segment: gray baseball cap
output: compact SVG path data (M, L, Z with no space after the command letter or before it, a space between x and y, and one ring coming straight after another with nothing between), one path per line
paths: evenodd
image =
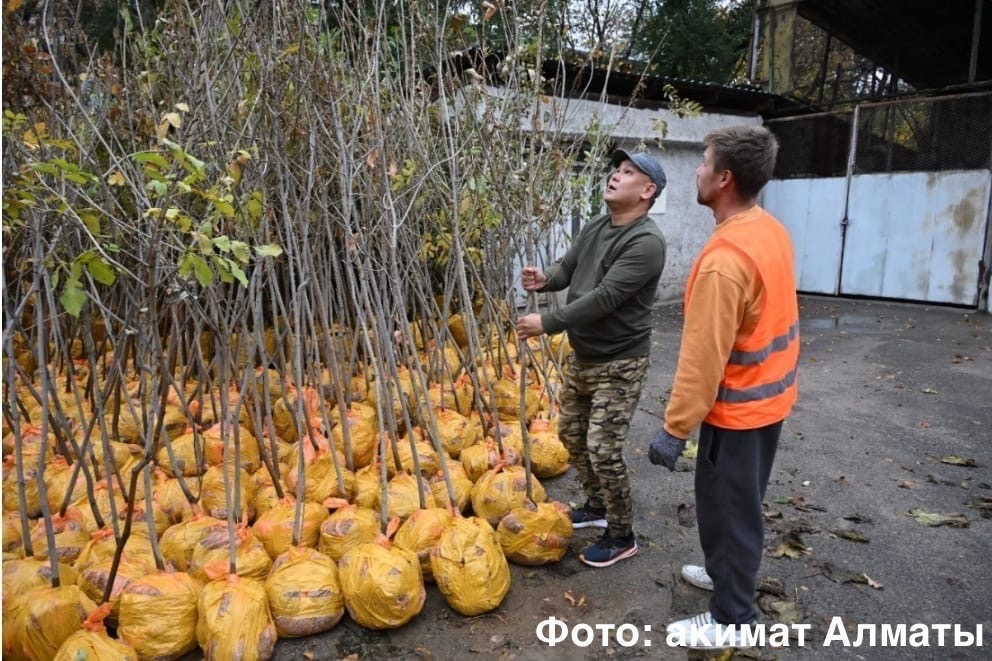
M667 179L664 171L657 159L645 152L630 153L622 149L614 151L611 158L611 163L615 167L619 166L625 159L631 161L637 168L648 176L656 186L655 198L660 195L667 183Z

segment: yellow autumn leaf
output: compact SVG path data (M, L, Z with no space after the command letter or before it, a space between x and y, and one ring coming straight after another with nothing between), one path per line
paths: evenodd
M180 128L182 124L182 119L180 114L174 112L170 113L167 113L163 116L162 121L164 123L166 122L172 126L176 128Z
M158 125L156 128L156 136L160 142L166 139L168 132L170 128L170 122L163 120Z
M179 102L174 105L174 107L178 110L182 112L189 112L190 108L189 108L188 104L187 104L183 102Z
M22 4L23 4L23 0L8 0L7 5L6 3L6 8L8 12L12 12L16 11L21 8Z
M116 186L123 186L126 182L124 175L118 170L110 174L107 181L109 185Z

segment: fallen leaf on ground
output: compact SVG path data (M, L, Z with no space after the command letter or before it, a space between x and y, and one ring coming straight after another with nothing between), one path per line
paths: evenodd
M842 518L851 522L861 524L873 524L873 518L858 513L854 513L843 517Z
M927 474L927 481L934 484L949 486L959 486L958 481L949 479L933 474Z
M900 488L909 489L914 489L918 487L918 483L912 480L904 479L899 482L898 485Z
M920 392L924 394L938 394L938 391L934 389L929 387L924 387L926 388L922 388Z
M921 524L933 527L946 526L960 528L964 528L969 526L969 521L965 515L958 513L938 513L925 511L921 508L916 508L909 511L909 515L913 517Z
M777 596L785 596L785 590L782 581L777 578L766 576L758 578L756 589L759 592Z
M566 600L574 607L580 607L586 604L586 600L585 596L582 596L578 599L575 598L569 590L564 595Z
M954 455L948 455L940 458L939 461L942 463L953 465L969 467L977 467L976 461L972 458L965 458Z
M865 573L863 575L866 580L867 585L872 588L879 590L883 588L882 584L875 581Z
M992 517L992 497L984 496L978 496L967 502L967 506L979 510L980 514L983 518L988 518Z
M799 535L793 532L789 532L784 534L775 549L769 553L770 557L777 558L787 557L794 559L811 554L811 550L807 547Z
M694 459L697 457L698 447L698 441L695 439L689 439L680 456L690 459Z
M960 363L974 360L971 357L963 354L955 354L954 359L953 357L951 363Z
M846 529L842 530L835 530L830 532L840 538L855 542L864 543L870 543L869 539L856 530L850 529Z

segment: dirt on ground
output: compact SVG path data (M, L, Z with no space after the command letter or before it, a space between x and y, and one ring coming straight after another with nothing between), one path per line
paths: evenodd
M961 309L803 296L801 312L802 346L799 404L785 425L765 502L766 544L757 597L763 623L809 624L803 647L794 636L787 646L766 646L734 653L736 658L988 659L992 641L992 383L992 317ZM422 613L401 629L384 632L367 631L346 618L328 634L277 644L278 659L506 659L697 658L665 643L664 624L706 609L708 593L687 585L678 577L682 563L702 563L695 522L692 461L683 458L674 474L648 463L646 445L659 426L674 369L680 337L681 307L672 305L657 308L651 373L632 427L626 456L632 479L639 555L607 569L591 569L578 562L578 553L600 533L596 529L576 531L570 552L559 564L541 567L512 566L512 589L496 611L468 619L451 610L432 584ZM877 646L844 647L842 637L855 641L858 625L874 625L879 636L882 624L926 625L929 647ZM583 634L585 623L596 636L584 647L570 638L551 646L539 639L538 627L551 616ZM934 624L956 624L969 633L982 626L984 647L954 647L952 630L940 648ZM583 501L573 470L545 483L550 498L577 504ZM601 625L633 625L603 643Z

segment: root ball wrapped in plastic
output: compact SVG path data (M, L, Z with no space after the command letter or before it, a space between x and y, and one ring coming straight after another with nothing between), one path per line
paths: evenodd
M3 490L2 499L4 512L17 512L19 508L18 490L15 459L13 455L9 455L3 458ZM25 460L24 472L26 513L29 518L39 517L41 513L41 504L37 480L36 469L29 466Z
M64 517L56 513L51 515L51 523L54 535L57 556L60 563L74 564L90 538L84 523L82 512L76 508L68 508ZM43 559L48 557L48 543L44 519L38 519L32 531L31 540L35 556Z
M137 661L138 657L136 650L129 644L110 637L106 631L103 622L110 612L110 604L106 603L95 609L83 623L82 628L69 636L60 647L54 657L53 661L76 661L82 659L113 659L119 661Z
M339 462L341 481L338 481L338 474L334 464L334 459L329 452L318 452L313 461L305 466L304 471L305 480L304 491L304 497L307 501L320 504L328 497L350 498L354 485L354 474L346 468L343 462ZM291 464L287 477L287 484L291 493L296 493L297 485L300 478L297 464Z
M389 518L397 517L404 520L411 514L421 508L420 499L421 492L416 477L407 473L399 473L390 479L387 485L387 514ZM433 496L426 478L419 482L423 485L424 508L436 507ZM382 504L380 501L379 506L380 512Z
M211 528L207 533L194 547L189 567L189 573L195 578L204 583L222 578L230 571L230 537L226 525L222 528ZM261 542L245 525L237 527L234 532L234 549L236 572L239 576L263 580L268 574L272 561Z
M352 502L357 506L370 509L377 509L381 496L381 477L380 466L377 461L358 470L355 474L355 478Z
M131 553L124 551L121 556L110 592L108 603L112 606L110 617L115 623L119 613L119 603L121 592L136 580L155 570L154 558ZM101 560L90 565L78 575L77 584L89 598L96 602L101 601L109 581L113 558L109 557Z
M542 503L527 503L513 509L500 520L497 531L501 547L508 560L521 565L536 566L560 561L567 551L573 534L573 529L569 508L562 503L554 501Z
M193 517L192 505L182 489L179 479L167 477L163 471L156 471L156 482L153 488L153 497L160 510L171 525ZM197 491L196 486L192 481L186 480L186 486L194 495Z
M337 450L347 456L344 434L344 425L348 428L349 432L353 466L356 470L370 464L374 459L377 446L376 412L373 407L357 402L353 402L350 408L346 409L343 424L338 407L333 407L330 412L331 419L336 423L331 432L331 437Z
M225 486L225 470L223 466L211 466L203 476L200 499L200 505L206 513L219 519L226 519L228 506L227 497L229 488L233 509L232 516L237 520L252 520L255 515L252 503L252 483L249 475L243 468L235 472L233 464L229 464L226 471L229 487ZM235 482L236 476L240 481L240 498L234 502Z
M197 508L194 512L193 518L174 525L167 529L162 535L159 541L160 550L164 558L178 571L188 571L191 563L194 550L203 538L215 530L220 529L226 534L227 526L225 521L206 515Z
M457 459L463 450L481 441L482 437L481 427L454 409L450 408L435 408L434 415L442 448L452 458Z
M2 549L6 561L8 554L19 557L23 557L24 551L24 547L22 535L22 522L20 514L16 512L7 512L3 516L2 543Z
M452 484L455 500L454 507L461 512L466 512L471 501L471 491L473 484L468 477L461 463L452 461L448 465L448 471ZM431 490L435 504L439 507L447 507L451 504L443 472L439 470L429 480Z
M119 605L120 609L118 635L135 649L140 659L175 659L196 649L197 606L201 585L186 572L153 572L135 580L121 592Z
M345 612L344 599L340 585L337 566L331 558L313 549L292 547L276 559L265 582L265 587L271 614L279 636L284 638L305 636L329 630L339 622Z
M105 527L90 533L88 542L83 548L74 566L77 572L81 572L95 564L113 557L117 547L117 543L112 529ZM150 539L146 534L140 534L138 529L133 529L125 544L125 552L130 557L142 557L148 559L153 558L153 552Z
M471 616L487 612L497 607L510 589L510 571L495 532L485 520L477 517L463 518L457 517L445 528L431 554L431 563L435 581L451 608L464 615Z
M2 595L5 623L8 602L36 588L43 588L51 585L54 573L47 559L25 558L2 562ZM75 584L78 574L74 568L67 564L57 563L60 584L65 585Z
M229 453L228 461L233 461L234 446L234 434L238 433L239 458L240 466L249 473L253 473L262 465L257 441L250 431L245 427L240 425L226 425L225 430L228 437L226 441ZM215 466L223 464L224 458L225 439L222 435L221 425L217 423L203 431L201 435L204 451L204 455L208 465Z
M569 453L557 434L549 431L532 433L530 439L532 472L539 478L551 478L566 472L569 467Z
M226 578L209 583L201 591L198 603L198 618L196 628L197 640L208 661L258 661L272 658L277 635L269 610L264 584L260 580L233 575Z
M292 545L296 506L296 499L288 495L274 507L258 518L252 527L253 531L273 559L289 550ZM319 540L321 523L328 517L327 510L323 505L305 501L302 505L302 516L299 546L315 548Z
M527 484L525 470L522 466L499 466L485 473L472 487L472 504L475 514L485 519L493 526L497 525L500 519L514 508L524 504L527 500ZM531 481L533 501L538 503L546 501L546 492L538 480L532 474Z
M415 468L413 455L416 451L417 464L422 475L431 475L439 469L440 461L436 451L428 438L419 430L411 430L414 440L413 447L411 449L410 436L405 437L395 442L395 454L399 455L400 466L397 466L393 449L393 441L389 440L386 444L385 459L389 478L393 477L399 473L406 472L413 473Z
M281 497L276 487L273 478L268 469L263 467L253 474L251 479L253 483L252 491L253 493L252 502L256 515L256 519L262 516L279 502L285 493ZM278 474L282 476L286 475L288 470L284 465L278 465Z
M417 555L425 581L433 581L433 575L431 567L430 554L444 530L451 523L453 516L449 509L435 508L417 510L410 515L399 528L394 538L394 544L399 547L413 552Z
M375 541L379 534L379 521L377 513L370 509L353 505L341 499L328 499L323 505L336 510L321 523L318 550L338 562L346 552L362 544Z
M68 494L72 475L74 468L69 465L64 457L56 454L46 466L43 477L47 492L47 496L50 512L55 512L60 509ZM85 497L85 479L80 471L68 501L71 503Z
M9 643L13 649L19 649L26 659L52 659L66 639L81 628L83 623L96 608L96 604L76 585L64 585L59 587L35 590L24 596L19 616L12 626L14 639ZM7 635L8 624L5 616L4 629L5 649L8 644Z
M339 575L348 613L356 622L365 627L378 630L396 628L405 624L422 611L426 596L419 560L415 554L392 544L388 537L396 528L398 521L393 519L386 534L379 536L376 541L359 545L346 553L339 562Z
M156 453L156 463L161 470L165 472L168 476L173 477L178 473L186 477L200 476L204 470L198 460L196 452L196 443L199 442L200 451L202 454L202 436L198 438L192 430L183 433L171 441L168 448L164 443ZM169 453L171 447L173 462Z
M459 457L469 479L474 483L485 473L500 464L509 465L519 465L522 461L521 453L511 447L504 444L504 450L501 455L495 441L488 439L483 442L464 449Z

